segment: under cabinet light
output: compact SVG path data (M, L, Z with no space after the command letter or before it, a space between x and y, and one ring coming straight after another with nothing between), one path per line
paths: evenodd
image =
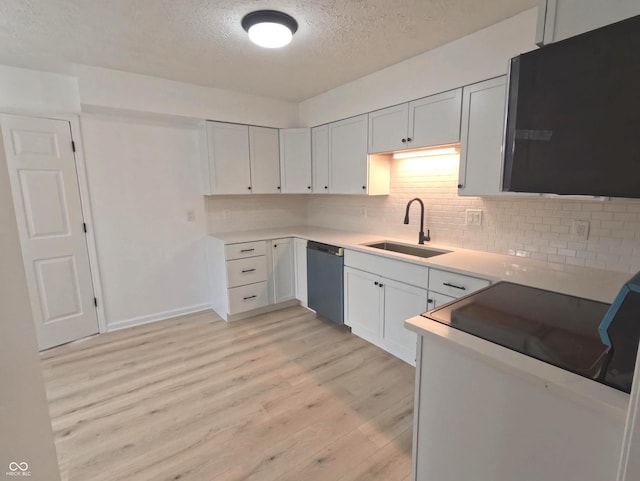
M455 146L451 146L449 147L435 148L416 151L402 152L393 154L393 159L404 159L435 156L459 154L459 148Z

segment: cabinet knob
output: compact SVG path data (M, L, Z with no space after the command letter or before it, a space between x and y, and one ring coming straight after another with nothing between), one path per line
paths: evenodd
M307 189L310 190L311 188L311 186L308 186Z
M328 186L324 186L324 189L328 189Z
M407 142L411 142L412 140L412 138L408 137L407 140Z
M249 185L248 190L251 190L253 188L250 186Z
M458 184L457 187L459 189L463 188L463 184Z
M374 285L378 286L376 285L380 284L376 281L374 283Z
M364 184L362 187L363 190L366 190L366 186Z
M408 140L404 138L400 141L403 143L406 143L407 141Z
M430 304L432 304L434 302L433 299L427 299L427 303Z
M276 248L277 248L277 244L274 244L273 247Z
M277 190L281 190L281 186L277 186Z
M381 283L379 283L379 287L381 287L382 289L383 285L382 283Z

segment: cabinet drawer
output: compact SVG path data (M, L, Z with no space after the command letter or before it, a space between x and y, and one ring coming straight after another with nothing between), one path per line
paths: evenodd
M266 241L257 241L251 242L225 245L225 256L226 260L230 260L265 255L266 251Z
M387 257L350 250L345 250L345 266L351 267L379 275L408 284L427 289L429 267L393 259Z
M429 278L429 290L452 297L457 298L461 297L487 286L491 283L487 280L473 277L460 274L443 271L431 268Z
M234 314L251 310L266 306L268 303L268 294L267 281L257 283L228 289L229 303L229 314Z
M266 256L260 256L243 259L230 260L226 262L227 276L227 285L230 288L251 284L267 280L267 269Z

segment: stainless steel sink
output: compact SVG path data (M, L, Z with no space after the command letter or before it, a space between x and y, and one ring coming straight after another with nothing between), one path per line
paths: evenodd
M383 250L416 256L424 258L428 258L448 253L452 251L438 250L415 246L385 241L371 244L361 244L365 246Z

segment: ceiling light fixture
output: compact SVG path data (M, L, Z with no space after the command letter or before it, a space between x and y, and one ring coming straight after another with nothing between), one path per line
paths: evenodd
M244 16L241 22L242 27L248 34L250 39L256 44L262 47L269 48L280 48L290 43L293 35L298 29L297 21L291 16L281 12L272 10L260 10L248 14Z
M403 152L393 154L393 159L404 159L424 157L438 156L445 155L453 155L459 153L459 148L454 146L449 146L451 147L434 148L426 150Z

